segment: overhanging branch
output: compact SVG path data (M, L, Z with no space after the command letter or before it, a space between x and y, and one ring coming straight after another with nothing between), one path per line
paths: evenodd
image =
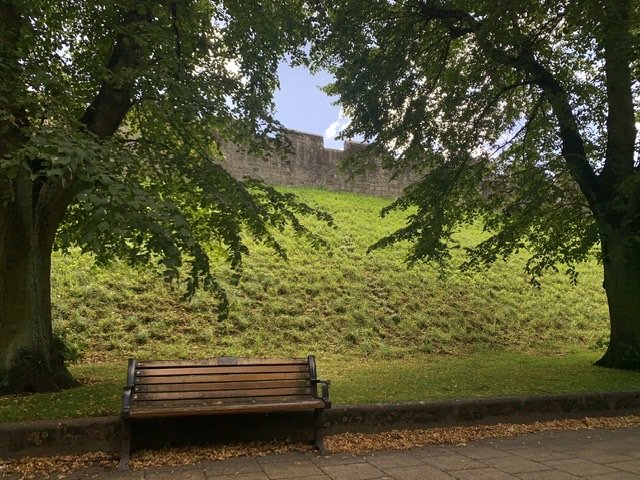
M113 49L107 64L107 68L110 73L101 86L96 96L86 109L80 121L88 130L102 140L107 139L116 132L132 105L134 89L134 78L130 72L139 65L141 55L132 31L137 24L150 21L149 16L137 10L126 13L119 35L115 40ZM70 203L77 194L86 186L79 183L78 179L67 179L67 186L65 193L65 203Z
M527 45L519 45L519 53L514 55L494 45L482 32L482 23L475 19L470 13L463 10L440 7L422 0L418 2L420 13L424 19L441 21L454 39L463 34L472 34L481 50L491 59L499 64L513 69L527 75L531 83L539 86L543 91L552 108L560 129L560 138L562 142L562 155L572 176L586 198L591 208L595 212L596 200L599 184L597 175L587 160L585 145L579 130L577 121L570 104L567 92L550 70L540 63Z
M110 73L109 78L103 82L98 93L86 110L80 121L86 126L88 130L97 135L101 139L106 139L113 135L118 128L132 104L134 80L130 73L140 63L140 52L136 40L131 32L135 25L150 20L147 16L135 11L126 13L122 31L117 38L111 56L106 67Z

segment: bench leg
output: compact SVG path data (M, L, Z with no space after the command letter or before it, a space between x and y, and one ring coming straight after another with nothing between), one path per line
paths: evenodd
M314 410L314 442L316 447L321 455L325 455L328 453L326 448L324 444L324 410Z
M123 471L129 471L129 460L131 448L131 428L129 420L123 418L122 425L122 431L121 454L120 461L118 466L118 470Z

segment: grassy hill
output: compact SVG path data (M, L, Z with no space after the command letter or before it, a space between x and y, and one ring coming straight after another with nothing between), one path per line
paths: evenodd
M359 195L307 189L291 189L306 201L335 215L335 228L308 221L329 241L329 249L315 250L301 240L280 236L289 256L288 262L277 257L265 246L251 244L251 254L247 256L242 281L232 286L228 269L221 263L216 269L227 287L232 309L230 317L222 322L215 317L215 299L201 291L190 304L180 301L180 291L172 290L150 271L115 263L107 267L94 267L90 258L79 254L54 256L53 293L55 331L83 354L86 361L117 361L130 355L146 358L234 355L304 355L311 351L322 357L383 359L432 354L457 354L490 349L549 354L602 349L607 337L607 312L600 267L595 261L582 267L578 286L572 286L564 274L552 274L544 278L540 290L532 287L523 271L524 256L495 264L490 270L462 273L453 267L443 278L431 265L421 265L409 270L404 263L406 246L367 254L365 249L375 241L404 223L402 214L380 219L378 213L387 200ZM478 227L458 232L461 245L470 245L483 234Z
M610 391L640 389L640 373L599 368L591 365L602 354L607 338L607 313L600 268L595 262L582 266L579 286L572 286L562 273L544 277L541 289L532 288L523 272L524 255L497 264L487 271L462 273L453 267L444 278L427 264L408 270L404 262L407 245L366 255L367 246L404 223L402 214L381 220L377 214L388 201L359 195L304 189L293 190L309 203L332 212L336 226L313 225L328 241L329 249L317 250L284 234L281 239L289 254L288 262L278 258L262 245L252 245L240 284L232 286L228 269L221 263L215 267L228 289L232 309L230 317L223 321L216 319L214 298L201 291L190 304L180 301L181 292L168 287L154 273L117 263L104 268L93 266L91 258L78 254L54 257L53 290L55 332L83 354L83 361L71 366L72 373L82 382L83 387L56 393L0 397L0 423L9 421L118 414L128 355L142 359L242 355L318 355L320 376L332 380L331 396L335 404L589 391ZM469 245L482 236L480 228L468 228L458 234L460 245Z

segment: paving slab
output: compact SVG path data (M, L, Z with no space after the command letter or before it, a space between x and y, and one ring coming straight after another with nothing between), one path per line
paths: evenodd
M323 455L313 456L312 460L315 464L320 466L327 465L343 465L357 463L361 463L365 461L363 455L347 454L336 454L334 455Z
M288 453L269 455L261 457L256 458L256 461L260 464L283 463L293 462L300 461L306 461L310 459L310 456L308 452L288 452Z
M181 468L162 469L145 471L144 476L145 480L173 480L178 478L182 480L205 480L206 478L204 470L202 467L179 467Z
M493 468L476 468L474 469L463 470L454 472L455 478L459 480L519 480L518 478L512 475Z
M301 452L203 462L182 467L159 467L122 472L91 469L66 476L54 474L56 478L71 480L91 479L104 480L365 480L591 480L636 480L640 478L640 427L626 429L553 432L525 435L519 438L483 440L462 445L429 446L402 450L388 450L362 454L343 453L322 456L312 452ZM20 475L2 477L12 480Z
M481 468L487 465L460 454L454 451L446 455L440 455L429 458L425 458L424 462L444 471L453 471L466 469Z
M324 475L312 475L311 476L295 477L289 478L286 480L331 480L330 476Z
M386 451L365 456L363 459L367 462L385 471L387 468L400 467L415 466L424 464L421 460L411 455L404 452L392 451Z
M422 465L418 466L394 467L384 469L385 473L396 480L423 480L427 479L432 480L455 480L455 477L434 467L427 465Z
M481 462L506 473L516 474L517 473L523 473L549 470L549 466L544 464L515 456L510 457L502 457L481 459Z
M560 452L541 446L533 447L535 446L526 446L519 449L511 450L508 452L512 455L531 460L539 461L567 459L570 456L566 453Z
M640 478L640 460L632 460L634 461L619 462L610 464L611 467L614 467L620 470L630 472L635 474Z
M235 475L251 473L263 473L262 469L256 458L233 458L222 461L218 461L208 462L202 466L208 478L218 475Z
M595 462L606 464L629 462L636 460L634 457L599 448L585 448L584 450L580 450L575 453L579 457L588 459Z
M553 460L545 462L546 464L555 469L579 476L609 474L614 473L621 470L595 462L581 458L576 457L562 460Z
M264 463L261 465L263 470L270 479L277 480L299 477L305 477L315 475L322 475L324 472L309 459L302 461L282 462Z
M265 473L261 472L257 473L255 472L253 473L246 473L242 474L211 476L207 476L207 480L266 480L270 480ZM183 480L179 477L173 477L177 480Z
M454 451L461 454L476 460L481 459L507 457L512 457L515 455L510 451L499 449L492 445L481 445L472 444L459 447Z
M411 448L405 451L410 455L421 459L425 458L429 458L442 455L447 455L452 451L452 447L449 445L431 445L431 446Z
M352 464L327 466L319 467L334 480L374 480L385 476L384 472L383 472L376 467L368 463L356 463Z
M588 480L638 480L638 475L627 472L617 472L613 473L598 475L582 477L585 479Z
M145 471L141 470L136 471L124 472L114 471L108 472L104 472L96 477L94 477L100 479L117 480L144 480L145 476Z
M521 480L581 480L581 478L565 472L554 470L545 470L547 471L529 472L516 475Z

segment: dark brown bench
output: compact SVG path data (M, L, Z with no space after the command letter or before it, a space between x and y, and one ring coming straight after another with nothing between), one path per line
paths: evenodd
M311 355L306 358L256 358L222 357L205 360L154 361L140 362L129 358L127 384L124 388L122 417L123 423L123 441L120 468L127 469L131 446L131 432L132 420L157 417L308 411L314 411L314 442L320 450L324 451L321 433L322 412L331 406L329 398L329 382L317 379L315 358Z

